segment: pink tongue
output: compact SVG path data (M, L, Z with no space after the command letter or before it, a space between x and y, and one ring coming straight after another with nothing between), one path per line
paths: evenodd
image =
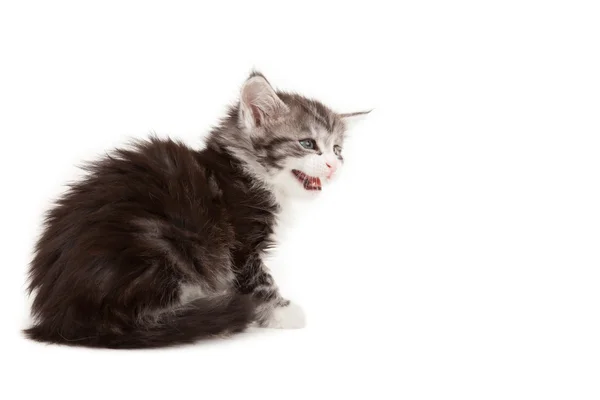
M319 187L321 186L321 182L319 178L317 177L310 177L309 180L309 186L314 187Z

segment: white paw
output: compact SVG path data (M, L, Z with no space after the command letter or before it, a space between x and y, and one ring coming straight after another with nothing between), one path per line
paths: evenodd
M301 307L294 303L290 302L288 306L284 307L278 307L273 310L272 313L265 326L269 328L288 329L296 329L303 328L306 324L305 314Z

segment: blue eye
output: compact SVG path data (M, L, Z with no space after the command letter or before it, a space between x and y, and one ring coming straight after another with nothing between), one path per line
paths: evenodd
M312 139L304 139L299 141L302 147L312 150L316 149L316 144L314 140Z

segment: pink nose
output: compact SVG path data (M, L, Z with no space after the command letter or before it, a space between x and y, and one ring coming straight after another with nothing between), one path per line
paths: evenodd
M329 172L328 177L330 177L334 174L337 169L337 163L331 162L326 162L326 166L329 168Z

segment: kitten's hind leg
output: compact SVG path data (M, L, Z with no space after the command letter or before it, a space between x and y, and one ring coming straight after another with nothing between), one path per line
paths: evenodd
M296 329L305 327L305 314L300 306L285 299L281 296L272 276L268 272L261 260L256 260L256 264L250 269L255 272L241 283L243 292L251 294L256 304L256 324L261 327L287 329Z

